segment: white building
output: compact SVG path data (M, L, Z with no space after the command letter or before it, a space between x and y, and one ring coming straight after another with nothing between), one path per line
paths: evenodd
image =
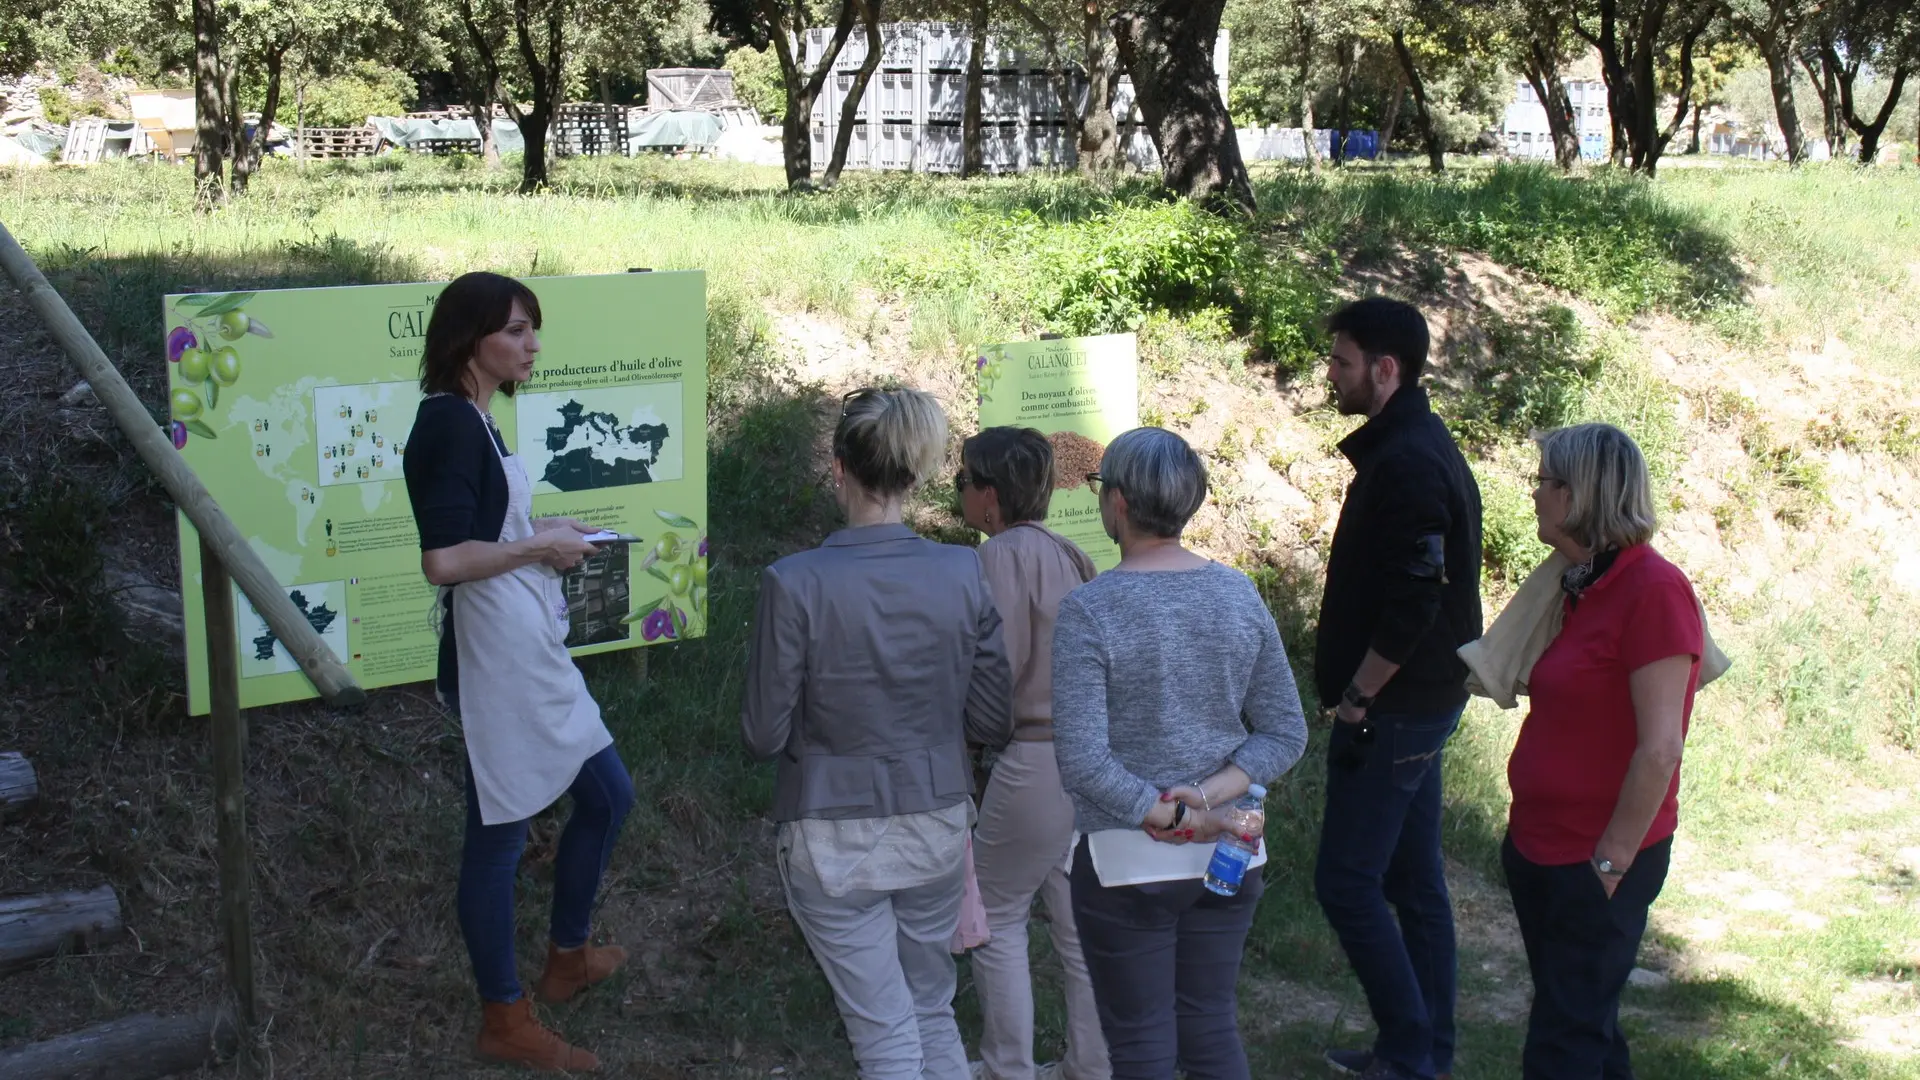
M1551 160L1554 155L1553 141L1545 107L1526 79L1516 80L1516 97L1506 108L1501 128L1506 152L1512 157ZM1604 82L1598 79L1568 79L1563 82L1573 114L1582 157L1592 161L1607 157L1611 128L1608 116L1607 90Z

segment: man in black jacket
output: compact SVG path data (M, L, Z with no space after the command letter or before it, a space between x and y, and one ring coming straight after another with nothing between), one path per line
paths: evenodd
M1327 373L1341 412L1370 418L1339 445L1355 468L1332 543L1317 638L1315 677L1321 702L1336 708L1329 753L1326 807L1315 878L1317 896L1364 989L1379 1032L1372 1050L1329 1050L1329 1063L1370 1080L1430 1080L1450 1074L1454 1047L1455 937L1441 854L1441 754L1467 703L1466 670L1455 649L1480 636L1481 502L1476 480L1419 382L1429 348L1428 326L1417 308L1391 299L1369 298L1342 307L1327 321L1334 340Z

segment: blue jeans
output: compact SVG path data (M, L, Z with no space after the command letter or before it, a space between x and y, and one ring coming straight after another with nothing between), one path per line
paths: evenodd
M1451 1071L1455 1040L1456 946L1452 912L1441 855L1442 751L1464 708L1437 713L1369 716L1374 735L1372 746L1357 746L1358 726L1337 722L1329 746L1326 805L1315 875L1316 895L1364 990L1378 1031L1373 1054L1421 1080Z
M521 996L515 957L514 881L528 832L529 820L488 825L482 824L473 774L468 766L465 781L467 821L457 900L459 921L482 998L488 1002L511 1003ZM611 745L586 761L569 788L574 807L559 841L555 861L550 937L554 945L569 949L586 943L597 892L615 841L635 798L631 777Z

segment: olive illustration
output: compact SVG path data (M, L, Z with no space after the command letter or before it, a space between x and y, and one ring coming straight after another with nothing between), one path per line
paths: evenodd
M188 439L188 432L184 422L174 421L169 426L169 437L176 450L183 449Z
M250 323L250 318L238 310L223 313L219 319L218 332L220 337L229 341L238 339L247 333Z
M700 586L706 586L708 579L708 570L707 563L704 559L692 562L690 569L693 583Z
M663 534L656 543L654 550L654 554L658 561L669 562L677 558L680 551L681 541L676 533L670 531Z
M197 384L205 382L209 376L212 358L206 350L190 346L181 352L179 360L179 369L181 377L188 383Z
M231 347L223 347L212 357L211 373L215 382L223 386L232 385L240 375L240 361L237 351Z
M168 358L170 362L178 362L181 358L184 351L195 347L198 343L196 335L187 327L181 326L172 328L167 338L167 346Z
M202 401L196 393L189 389L182 388L172 391L170 403L173 416L183 420L197 416L203 409Z
M684 565L677 565L669 572L669 586L674 595L685 595L693 583L693 575L690 569Z

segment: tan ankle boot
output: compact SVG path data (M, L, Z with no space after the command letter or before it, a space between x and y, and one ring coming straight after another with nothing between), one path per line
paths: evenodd
M625 964L628 955L625 950L616 946L599 947L589 944L574 950L562 950L550 943L544 972L534 985L536 994L542 1002L565 1003L586 987L604 981Z
M478 1038L477 1050L482 1056L497 1061L520 1064L543 1071L589 1072L598 1071L599 1061L593 1054L568 1044L560 1036L544 1026L533 1013L532 1002L524 997L510 1004L484 1002L483 1025Z

